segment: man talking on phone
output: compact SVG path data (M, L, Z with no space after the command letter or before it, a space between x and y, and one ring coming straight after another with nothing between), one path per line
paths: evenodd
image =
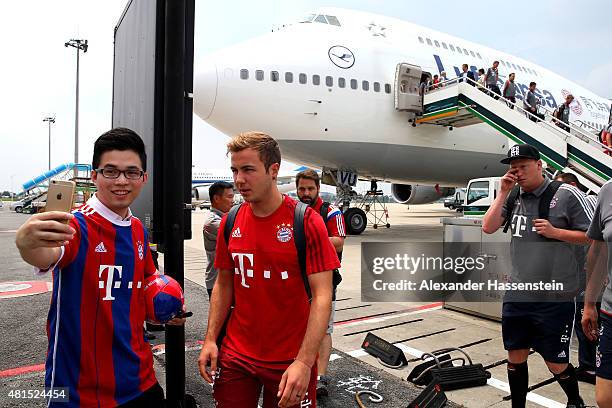
M101 135L95 143L92 165L92 180L97 188L96 194L77 210L71 212L51 211L34 215L18 229L15 241L23 259L43 272L53 271L53 288L47 326L48 340L45 386L48 390L66 388L68 401L49 401L49 407L114 407L131 408L164 406L164 393L155 376L150 346L144 339L143 325L145 317L144 278L156 272L148 242L148 235L140 220L133 216L129 207L147 181L145 147L141 138L133 131L125 128L115 128ZM183 324L185 319L173 319L169 324Z
M501 162L511 166L501 179L499 194L483 218L482 228L485 233L492 234L510 220L512 270L510 274L510 282L515 283L551 282L552 278L567 283L566 293L556 293L528 291L505 291L502 309L502 334L504 346L508 353L507 371L513 408L525 408L528 385L528 370L527 359L532 348L542 356L547 366L567 396L568 402L567 407L580 408L585 406L580 396L575 369L569 361L575 306L572 284L578 289L577 280L579 273L578 251L585 251L581 245L587 242L586 232L593 216L593 209L587 202L583 193L574 186L552 181L544 175L539 151L533 145L514 145ZM544 205L548 210L548 215L541 215Z

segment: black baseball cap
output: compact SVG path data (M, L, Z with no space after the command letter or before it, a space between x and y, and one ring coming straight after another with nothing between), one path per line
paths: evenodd
M520 145L516 145L512 147L508 150L507 157L500 162L506 164L510 164L512 160L519 159L529 159L540 160L540 153L537 148L531 145L527 144Z

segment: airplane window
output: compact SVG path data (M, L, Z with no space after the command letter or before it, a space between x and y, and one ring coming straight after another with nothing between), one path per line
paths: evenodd
M391 92L391 85L387 83L385 85L385 93L390 94Z
M299 83L302 84L306 84L307 82L307 75L304 73L300 73L299 76Z
M351 89L357 89L357 80L353 79L351 79L350 84Z
M420 43L424 43L424 42L423 38L419 36L418 39Z
M321 23L328 24L327 20L326 20L324 15L318 15L315 19L314 21L317 22Z
M325 83L326 81L326 86L331 87L333 86L333 77L329 76L326 76Z
M368 91L369 89L369 82L364 80L363 82L362 80L362 88L364 91Z
M469 55L469 53L467 49L463 48L464 53L465 55Z
M511 64L513 68L518 69L516 65L513 63Z
M440 43L436 40L434 40L434 42L435 46L439 48L440 47Z
M256 76L256 80L261 81L264 79L264 71L262 70L256 70L255 72Z
M341 77L339 77L338 80L338 86L341 88L345 88L346 84L346 82L345 78Z
M293 73L291 72L286 72L285 75L285 82L288 83L292 83L293 81Z
M380 83L378 82L374 82L373 84L373 88L375 92L380 92Z
M340 26L340 23L338 19L334 16L325 15L330 24L333 25Z
M447 44L444 42L442 42L442 45L444 49L448 49Z
M247 69L241 69L240 72L240 78L244 80L248 79L249 75L249 73Z
M470 53L472 57L476 57L474 52L470 50Z
M276 71L271 71L270 74L270 80L274 82L278 82L279 80L279 73Z
M449 44L449 46L451 50L451 51L455 51L455 47L451 44Z
M314 76L313 74L312 81L313 85L318 85L316 86L320 85L320 76L315 74Z
M476 53L477 57L480 59L482 59L481 55L477 52Z
M458 46L456 47L458 52L461 53L462 53L461 48Z
M427 44L431 46L433 45L431 40L428 38L426 38Z

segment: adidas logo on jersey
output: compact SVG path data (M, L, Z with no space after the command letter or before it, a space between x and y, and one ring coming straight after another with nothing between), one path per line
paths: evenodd
M557 357L561 358L565 358L566 356L566 355L565 351L563 351L557 355L559 356Z
M106 253L107 251L105 247L103 242L101 242L96 246L95 251L95 252L100 253Z
M238 227L232 232L231 237L234 238L241 238L242 236L240 230L240 228Z

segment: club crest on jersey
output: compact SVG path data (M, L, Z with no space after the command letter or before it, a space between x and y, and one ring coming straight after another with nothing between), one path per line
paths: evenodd
M292 237L292 229L290 224L284 224L284 223L280 225L277 225L277 231L276 236L278 241L284 243L290 241Z
M558 198L556 197L555 197L551 200L549 208L551 208L551 209L555 207L556 206L558 202Z
M142 260L143 260L144 256L144 252L143 243L140 241L138 241L137 246L139 259Z

